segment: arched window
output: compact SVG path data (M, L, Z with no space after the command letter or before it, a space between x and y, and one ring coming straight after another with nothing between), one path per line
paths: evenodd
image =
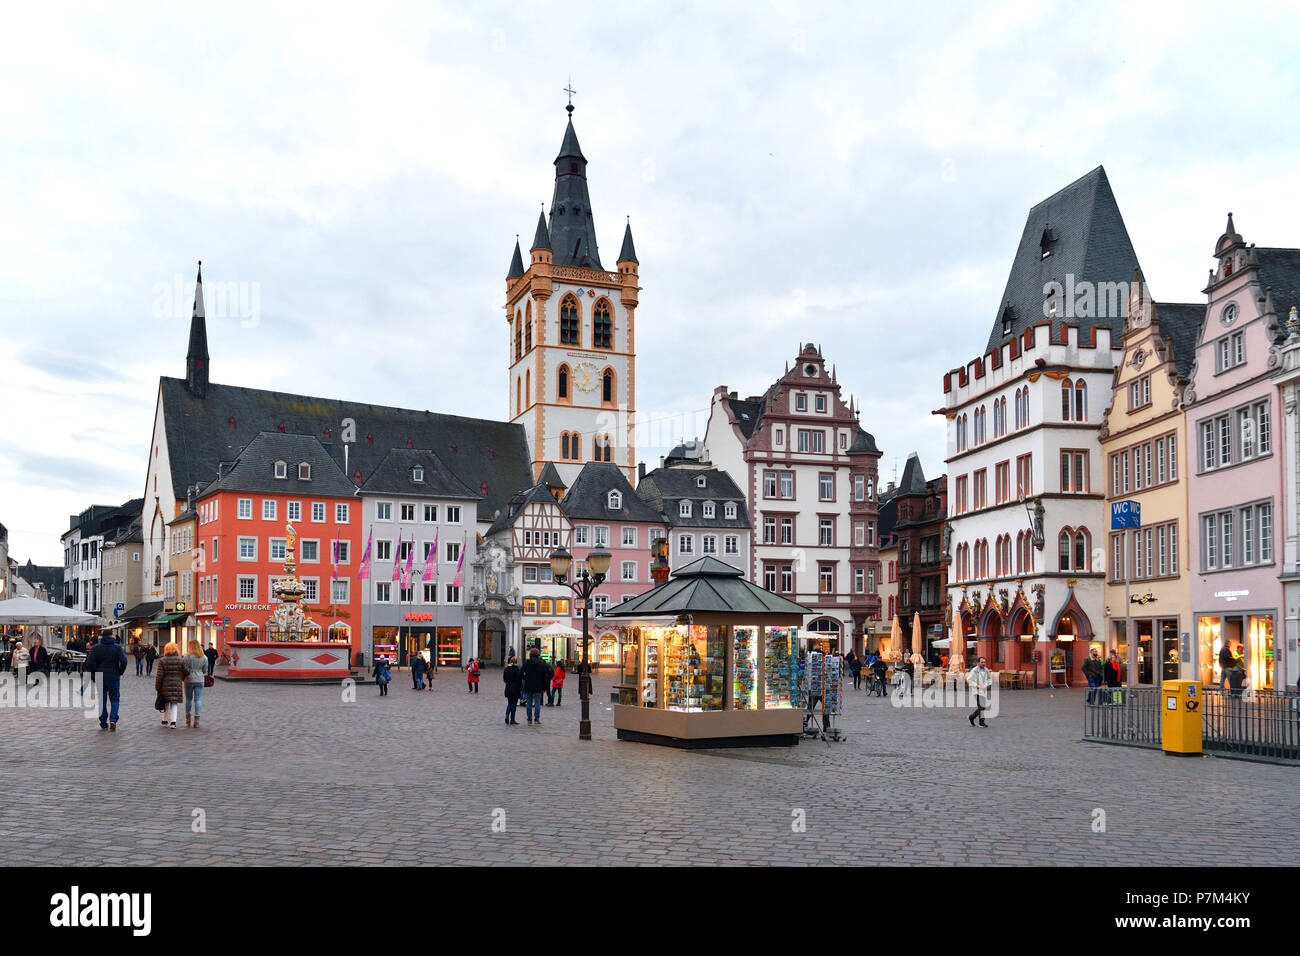
M517 377L516 384L516 414L521 413L523 409L522 402L522 380Z
M1059 565L1059 571L1067 571L1071 570L1073 536L1070 529L1066 528L1061 531L1058 537Z
M522 322L517 311L515 326L515 360L518 361L522 356Z
M350 642L351 634L351 630L349 625L341 623L335 623L328 628L328 637L330 641L345 642Z
M525 376L524 397L528 406L532 406L531 381L531 370L526 368Z
M888 614L891 619L895 616L896 612L895 597L891 595L888 601Z
M570 372L567 364L561 364L558 370L557 379L557 398L561 401L566 402L570 402Z
M578 301L571 293L562 298L560 309L560 344L580 345L580 317Z
M566 460L570 459L570 437L568 432L562 432L561 439L561 459Z
M602 377L602 403L609 405L613 405L615 388L614 377L614 373L612 369L606 368Z
M1086 384L1083 379L1079 379L1075 385L1074 394L1074 420L1078 422L1083 422L1087 420L1086 409Z
M1086 528L1080 528L1075 532L1074 541L1074 571L1087 571L1090 567L1090 536Z
M1062 417L1063 421L1072 421L1073 389L1073 382L1069 379L1064 379L1061 386L1062 392Z
M571 459L577 461L581 461L581 434L577 432L571 433Z
M161 567L162 565L160 557L155 557L154 576L154 588L161 587Z
M612 348L612 313L609 301L601 297L596 303L593 309L593 347L608 349Z
M612 462L612 443L610 437L606 435L603 442L604 458L604 462Z
M525 320L525 352L531 351L533 347L532 336L533 338L533 329L531 317L530 317Z

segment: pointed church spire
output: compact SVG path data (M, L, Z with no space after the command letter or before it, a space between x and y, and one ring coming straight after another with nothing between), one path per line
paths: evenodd
M512 279L522 277L525 271L523 266L518 236L516 236L516 241L510 266L507 278Z
M551 242L544 211L539 213L539 218L535 235L531 248L532 250L543 249L549 250L552 249Z
M619 261L629 261L638 262L637 258L630 226L630 217L628 217L621 249L619 255Z
M587 160L581 150L572 121L573 107L571 101L566 107L569 117L559 154L554 161L556 176L549 222L549 231L556 265L575 266L604 271L600 261L586 176Z
M186 362L186 386L191 395L198 398L205 397L209 379L209 356L206 331L206 322L202 286L201 259L198 264L198 271Z

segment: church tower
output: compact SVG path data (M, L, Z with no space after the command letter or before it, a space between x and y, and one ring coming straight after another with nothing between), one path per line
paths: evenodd
M608 461L618 465L635 483L634 419L635 360L634 335L639 266L628 222L614 273L605 270L601 263L587 181L587 160L581 150L572 121L573 105L568 103L569 120L555 164L555 183L549 216L540 212L526 269L517 239L508 274L506 311L509 339L509 386L510 420L525 426L535 478L551 462L570 485L585 461Z

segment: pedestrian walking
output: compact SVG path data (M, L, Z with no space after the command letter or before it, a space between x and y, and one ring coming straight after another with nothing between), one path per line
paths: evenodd
M1098 651L1095 647L1090 653L1089 657L1082 666L1082 671L1087 681L1089 689L1086 700L1089 705L1094 704L1097 694L1097 689L1101 684L1104 677L1104 666Z
M516 712L517 704L523 688L521 671L514 656L509 656L507 665L503 671L504 692L507 702L505 721L506 725L517 725Z
M478 693L481 674L481 663L479 659L475 658L471 658L466 666L467 692L472 694Z
M148 675L152 675L154 667L158 654L156 647L151 644L146 649L146 667Z
M992 684L992 676L986 665L986 658L980 657L976 665L967 675L967 685L974 694L976 709L969 716L969 722L973 728L978 718L979 727L988 727L983 715L988 706L988 691Z
M529 725L540 724L541 696L550 685L552 675L549 668L540 656L540 651L536 648L532 648L526 661L521 670L526 707L526 714Z
M209 677L214 674L214 669L218 659L218 653L215 646L209 646L204 653L207 661L207 669L206 673Z
M1108 658L1103 668L1103 681L1106 687L1111 688L1119 688L1122 684L1122 668L1116 652L1113 648L1109 653Z
M20 638L15 644L11 659L11 665L20 685L25 685L27 672L30 661L30 654Z
M566 676L566 672L562 661L557 661L551 681L551 685L548 691L548 697L547 706L560 706L562 701L562 696L563 688Z
M424 676L427 669L427 663L422 655L416 654L413 658L411 664L411 671L413 682L413 689L419 691L425 688Z
M1231 642L1225 639L1222 644L1218 657L1218 661L1221 673L1219 684L1220 690L1223 690L1231 672L1236 668L1236 659L1232 649Z
M882 697L887 696L887 691L886 678L888 670L888 663L882 656L877 656L872 665L874 680L873 691Z
M191 639L188 643L186 656L182 659L185 673L184 699L186 716L186 726L199 729L201 701L207 677L208 660L197 640Z
M387 696L387 690L388 684L391 680L391 673L388 661L383 658L377 658L372 668L372 673L375 678L376 683L380 691L380 696Z
M180 706L184 698L185 668L178 644L173 641L165 645L155 678L155 687L162 705L162 726L176 729Z
M30 654L30 671L43 672L48 676L50 671L50 655L48 650L43 646L41 638L38 636L33 638Z
M143 676L145 663L145 650L141 643L137 642L133 645L132 652L132 657L134 658L136 667L135 672L136 676Z
M858 657L853 649L850 650L845 660L852 677L854 690L861 689L862 660Z
M126 654L111 636L106 636L88 652L83 673L90 674L92 682L96 673L100 675L101 698L99 720L101 730L115 731L119 719L120 699L120 681L128 666Z

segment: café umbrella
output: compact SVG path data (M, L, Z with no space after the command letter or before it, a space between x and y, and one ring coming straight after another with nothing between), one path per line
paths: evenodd
M890 656L896 659L901 659L901 630L898 617L894 616L891 621L890 644Z
M951 627L951 644L949 650L949 669L955 671L965 670L965 658L966 644L961 613L958 608L954 606Z

